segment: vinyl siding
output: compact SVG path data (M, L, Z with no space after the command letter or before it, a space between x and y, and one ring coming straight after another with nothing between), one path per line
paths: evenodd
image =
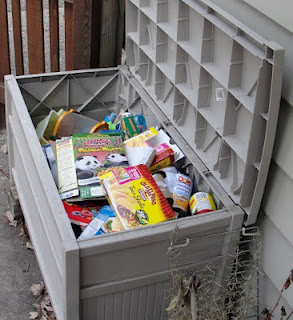
M290 272L293 266L293 250L292 245L284 236L268 216L264 214L260 219L259 224L262 234L262 256L261 254L262 269L270 283L263 285L266 287L270 287L274 286L276 288L271 292L266 290L262 290L261 295L263 301L266 301L266 304L272 308L278 298L280 291ZM283 304L287 303L293 309L293 288L292 286L287 290L285 290Z
M263 202L263 208L266 214L291 245L293 245L293 215L292 211L293 203L293 180L274 162L272 162L270 170L269 178L267 182L267 186ZM292 266L293 269L293 263Z
M269 5L267 0L257 0L259 1L251 0L243 0L270 18L274 21L278 23L285 28L292 32L293 32L292 15L291 15L293 11L293 4L292 0L287 0L271 1Z
M279 118L278 122L278 126L275 143L273 155L273 159L277 164L288 176L288 178L293 179L293 107L284 100L282 100L280 108ZM293 92L293 85L292 90Z
M272 301L277 302L276 297L278 297L279 293L279 289L277 289L270 279L266 274L265 274L260 277L260 288L261 292L266 292L266 294L261 297L260 301L260 305L259 307L260 313L262 312L264 308L268 308L266 309L272 308ZM288 315L292 310L292 308L288 305L286 300L282 297L279 303L279 307L276 311L275 315L279 315L279 311L281 307L281 306L285 306ZM280 319L278 318L276 317L276 319Z
M266 12L260 12L250 6L242 0L211 0L218 5L268 40L274 41L285 47L285 61L282 94L282 98L278 126L271 167L262 204L262 214L259 215L258 224L262 231L263 240L262 245L262 258L261 265L264 275L261 279L260 294L261 298L260 311L265 307L272 308L277 300L281 289L290 271L293 267L293 155L293 34L274 21L281 18L279 16L272 20L265 16ZM287 313L293 306L293 287L291 286L285 293L279 305L280 307L283 305L287 306ZM274 0L265 1L268 7Z

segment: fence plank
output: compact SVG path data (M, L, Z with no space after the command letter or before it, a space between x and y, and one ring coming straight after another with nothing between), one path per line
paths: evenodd
M102 1L102 23L101 36L100 40L102 44L100 54L100 66L105 67L116 66L116 53L114 52L115 48L114 41L115 43L115 24L117 19L116 12L117 11L116 4L116 0L111 0L107 1Z
M4 106L5 102L5 96L4 83L0 81L0 113L1 111L1 104L3 104Z
M92 0L92 14L91 35L91 54L90 67L92 68L96 68L100 66L99 63L100 48L101 44L100 42L101 34L101 30L102 12L101 7L102 9L102 1L98 0Z
M22 75L23 73L23 59L22 48L21 29L21 25L20 8L20 4L19 0L12 0L12 8L13 26L14 40L15 60L16 74L18 75Z
M119 12L119 19L117 25L117 32L116 59L116 64L120 64L121 62L121 58L122 48L124 45L124 34L125 16L125 0L119 0L120 5Z
M66 70L72 70L73 68L73 34L72 30L73 24L73 6L70 2L65 2L65 53L66 59L65 57L66 63Z
M9 51L8 38L7 14L6 1L4 0L0 0L0 81L1 83L4 79L4 75L10 73Z
M84 0L82 1L75 1L73 8L73 69L84 69L90 67L91 47L91 21L92 13L91 8L92 0Z
M106 67L115 66L120 63L122 45L123 41L124 27L124 22L125 0L109 0L102 2L102 26L101 35L100 42L101 40L100 53L100 67Z
M42 4L40 0L26 0L27 22L28 44L29 66L29 73L40 73L44 72L44 54L43 33L42 10Z
M58 16L58 0L50 0L49 3L49 8L50 28L50 43L51 63L51 71L54 72L59 70L59 42L58 23L59 25Z
M4 86L3 82L5 74L9 74L10 72L9 52L8 37L7 14L6 1L4 0L0 0L0 128L4 128L4 118L5 120L4 113L4 104L5 100L4 93Z
M0 103L0 130L6 127L5 120L5 108L4 104Z

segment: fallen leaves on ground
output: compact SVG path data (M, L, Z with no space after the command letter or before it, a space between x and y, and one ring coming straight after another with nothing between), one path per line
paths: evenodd
M29 290L30 290L30 291L34 297L38 300L42 297L45 292L45 286L43 282L42 282L38 284L32 284L32 285Z
M29 319L38 319L39 313L37 312L30 312L29 314L29 316L30 314Z
M29 242L26 242L26 249L34 250L34 248L31 242L27 241Z
M4 154L7 154L8 152L8 147L5 143L1 148L1 152Z
M48 320L56 320L56 317L52 306L51 301L45 287L43 282L39 283L41 284L33 284L30 289L36 299L39 300L42 296L42 300L37 304L33 304L35 311L30 312L29 315L30 315L29 319Z
M18 223L18 221L14 219L14 218L10 210L7 210L3 215L6 217L10 225L11 226L16 227Z
M21 226L20 230L19 237L25 238L27 236L25 232L25 230L23 226Z

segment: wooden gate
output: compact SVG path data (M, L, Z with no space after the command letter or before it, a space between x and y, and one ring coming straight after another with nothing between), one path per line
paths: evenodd
M18 75L100 67L106 67L115 66L120 63L121 49L123 44L125 0L0 0L0 129L4 122L4 102L4 88L3 79L5 74L13 74Z

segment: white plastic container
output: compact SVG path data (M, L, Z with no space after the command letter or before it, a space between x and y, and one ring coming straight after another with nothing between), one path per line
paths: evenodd
M167 251L172 231L178 226L178 243L186 243L187 254L179 261L181 268L201 265L205 260L213 261L220 266L219 272L228 272L224 266L232 263L237 241L231 240L231 230L236 238L240 236L241 226L255 223L262 198L270 162L278 115L284 50L274 43L269 43L215 6L205 4L209 1L184 0L168 1L126 0L126 34L127 66L105 69L69 72L5 78L6 92L6 110L11 181L16 186L24 214L43 276L51 297L58 320L96 319L113 320L167 319L166 309L170 269ZM212 194L218 210L212 212L138 229L105 235L86 240L76 240L42 151L34 128L50 111L47 105L57 111L62 108L67 111L72 108L84 115L100 121L110 112L119 112L122 105L134 114L144 114L148 125L163 126L187 157L185 161L200 190Z

